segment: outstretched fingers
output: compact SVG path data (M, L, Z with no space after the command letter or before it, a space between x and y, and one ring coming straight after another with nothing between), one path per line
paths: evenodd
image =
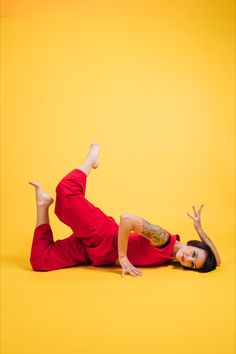
M204 205L205 204L202 204L197 212L195 206L191 207L193 208L194 216L191 216L188 212L187 215L193 220L195 220L196 217L200 216L201 211Z
M199 215L201 211L204 205L205 204L202 204L198 211Z
M131 270L133 275L137 276L142 275L142 272L137 269L138 268L132 267Z
M187 214L190 218L194 220L194 219L187 211Z
M196 211L195 206L193 206L194 215L197 216L197 212Z
M123 268L122 274L122 278L124 276L126 272L136 277L136 276L143 275L142 272L141 272L136 268L131 266L127 266L124 270Z
M142 272L137 269L128 259L127 256L123 256L119 258L120 265L122 266L122 277L124 276L126 272L132 275L133 276L137 276L142 275Z

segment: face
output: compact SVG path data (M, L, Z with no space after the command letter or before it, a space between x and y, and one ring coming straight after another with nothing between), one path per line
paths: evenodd
M197 269L202 267L205 261L207 256L207 252L204 250L197 247L184 245L186 246L181 247L176 254L176 258L183 266L191 268L195 268Z

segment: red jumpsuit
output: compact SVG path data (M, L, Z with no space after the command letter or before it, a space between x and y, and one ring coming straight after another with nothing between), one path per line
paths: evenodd
M51 228L49 224L42 224L35 228L31 251L30 260L33 270L46 271L75 266L82 264L92 264L93 266L114 265L118 257L118 225L112 217L107 215L101 210L89 202L85 197L87 175L82 170L74 169L61 180L57 186L56 191L56 196L55 213L61 221L67 225L72 229L73 233L70 237L62 240L58 240L54 242ZM147 239L136 233L132 233L129 238L128 242L127 255L132 264L144 266L149 265L157 265L171 261L171 253L177 238L179 241L179 235L174 236L170 234L169 240L166 245L160 248L153 247Z

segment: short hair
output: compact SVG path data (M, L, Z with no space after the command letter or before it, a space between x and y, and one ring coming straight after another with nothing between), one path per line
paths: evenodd
M192 268L183 266L184 269L188 270L192 270L204 273L215 270L217 265L216 259L214 254L211 249L206 243L196 240L191 240L187 242L187 246L191 246L199 248L204 250L207 252L207 256L205 261L202 267L200 268Z

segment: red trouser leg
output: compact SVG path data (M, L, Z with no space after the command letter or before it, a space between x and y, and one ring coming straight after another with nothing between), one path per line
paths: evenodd
M61 180L56 189L57 196L56 197L55 213L62 222L71 227L75 236L81 240L86 248L88 254L94 265L111 264L118 258L117 242L118 230L118 226L114 219L110 216L108 216L101 210L93 205L85 197L87 175L79 169L74 169Z
M86 250L84 246L80 240L73 235L67 238L62 240L58 240L54 242L53 238L53 234L51 228L49 224L42 224L35 228L33 240L31 249L30 262L33 269L37 271L48 271L53 270L80 265L81 264L86 264L90 263Z

